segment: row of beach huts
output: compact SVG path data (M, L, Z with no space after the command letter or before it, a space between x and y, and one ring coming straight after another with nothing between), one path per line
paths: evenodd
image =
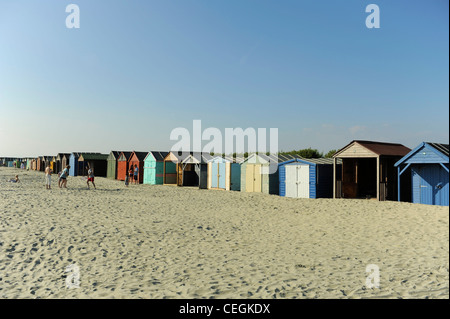
M162 185L193 186L203 189L216 189L249 192L258 192L296 198L358 198L405 201L415 203L449 206L449 144L423 142L412 150L400 144L358 140L354 140L334 154L333 158L304 159L286 155L251 154L248 158L215 156L198 152L188 152L184 153L153 151L146 152L128 151L112 151L108 154L94 153L60 153L55 156L42 156L35 158L0 158L0 165L38 171L44 171L47 164L55 172L59 172L67 165L71 165L70 176L85 176L89 167L93 168L95 175L123 181L130 167L138 167L138 180L139 184ZM277 169L268 169L271 163L277 163Z

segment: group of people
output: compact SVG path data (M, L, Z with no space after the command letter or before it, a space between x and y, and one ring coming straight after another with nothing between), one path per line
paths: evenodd
M125 185L128 186L130 182L130 180L129 179L133 177L132 182L134 181L134 184L139 184L138 178L139 170L138 166L135 163L134 167L133 165L130 166L129 171L126 175L125 180Z
M137 165L132 165L126 175L125 184L128 187L131 177L134 184L139 184L138 175L139 177L139 169ZM67 178L69 174L70 165L67 165L58 175L58 184L59 188L67 188ZM46 189L51 189L51 177L53 172L49 165L45 169L45 185ZM95 189L96 187L94 180L95 178L93 169L88 165L88 171L87 186L89 190L91 182ZM20 182L17 174L15 177L7 181L10 182L16 183Z
M67 178L69 174L70 165L67 165L58 175L58 184L59 188L67 188ZM45 170L46 189L51 189L51 179L52 171L50 167L51 166L47 166ZM94 175L93 169L88 166L88 173L87 186L89 190L90 186L89 183L91 182L95 189L96 187L94 181L95 178Z

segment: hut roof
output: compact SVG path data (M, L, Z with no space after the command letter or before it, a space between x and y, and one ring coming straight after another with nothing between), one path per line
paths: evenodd
M449 161L449 145L447 144L435 143L426 142L422 142L422 143L412 150L393 165L396 166L396 167L403 163L407 162L419 152L427 148L429 149L437 155L440 160L435 159L431 162L428 159L427 162L432 163L435 163L435 161L444 163L448 163Z
M209 153L194 152L190 152L192 153L182 160L182 163L199 163L203 164L208 162L209 161L213 158Z
M425 143L431 146L443 154L448 157L449 155L449 144L435 143L429 142L427 142Z
M93 153L82 153L81 155L80 153L79 161L83 161L98 160L107 160L107 159L109 156L109 154Z
M130 157L133 152L127 151L122 151L119 156L120 158L121 154L123 154L127 161L128 161Z
M338 157L344 151L355 144L358 144L378 156L382 155L387 156L403 156L409 153L411 150L403 145L402 144L394 143L379 142L373 141L355 140L350 143L335 153L332 157Z
M135 151L131 154L135 154L138 160L140 161L144 161L144 160L146 157L148 153L149 152L137 152ZM132 157L128 158L131 159L131 158Z
M151 151L149 152L148 152L147 156L152 155L155 159L157 161L163 161L165 157L169 154L169 152L161 151Z
M286 164L290 162L302 162L316 164L320 165L321 164L333 164L333 158L306 158L299 157L283 162L279 163L279 165ZM337 159L337 164L342 164L342 160L341 159Z

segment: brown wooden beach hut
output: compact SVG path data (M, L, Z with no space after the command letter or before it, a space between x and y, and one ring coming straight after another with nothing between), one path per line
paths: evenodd
M148 153L149 152L139 152L133 151L129 159L128 164L128 168L133 167L133 172L136 165L138 168L138 183L141 184L143 183L144 167L144 161Z
M369 141L358 140L354 140L334 154L333 193L333 198L374 198L380 200L393 200L397 199L397 171L394 165L396 162L408 153L410 149L401 144ZM339 177L337 173L336 164L338 159L342 160L342 169Z
M183 171L181 163L184 158L191 154L187 151L184 155L182 152L171 152L164 158L163 175L163 185L182 185L182 181Z
M128 161L132 153L133 152L124 151L122 152L121 152L119 157L117 161L117 180L119 180L124 181L128 172Z

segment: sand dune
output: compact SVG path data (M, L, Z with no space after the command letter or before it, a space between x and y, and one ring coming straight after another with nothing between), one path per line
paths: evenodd
M0 298L449 298L449 208L394 202L379 202L371 200L291 199L270 195L181 188L168 186L130 185L127 189L122 182L96 177L97 189L88 190L83 177L68 177L68 189L58 189L54 175L52 190L45 190L43 173L0 167ZM380 268L380 288L366 288L366 267L371 263ZM79 288L67 288L66 278L74 273L65 271L70 264L79 267L80 281ZM18 173L22 183L14 184L5 181Z

